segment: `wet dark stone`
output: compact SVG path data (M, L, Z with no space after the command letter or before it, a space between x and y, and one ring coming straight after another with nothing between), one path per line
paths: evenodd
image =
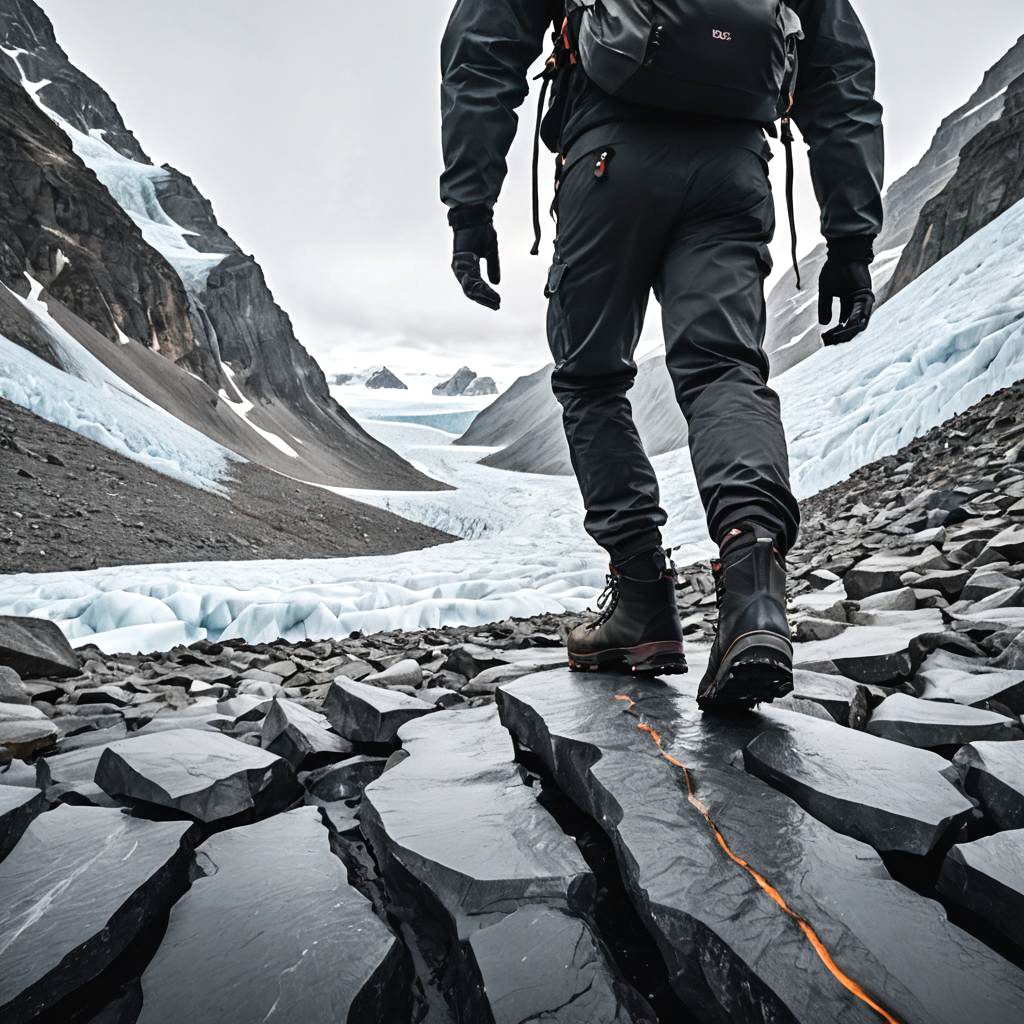
M942 773L952 769L947 760L929 751L919 750L835 725L775 711L767 711L767 727L743 749L746 769L790 796L814 816L837 831L867 843L882 853L899 852L925 856L970 816L973 806Z
M34 676L55 677L75 676L80 670L80 661L56 623L44 619L0 616L0 664L10 667L23 678Z
M326 717L292 701L282 698L276 698L263 721L260 744L268 751L284 758L296 769L303 768L312 769L337 760L353 752L351 744L329 730Z
M889 740L920 748L954 754L959 747L976 740L1024 740L1024 731L1018 721L993 712L968 706L919 699L905 694L893 694L875 709L866 730L871 734Z
M968 910L1011 941L1020 951L1024 952L1024 829L1006 831L965 844L954 846L944 861L938 887L941 894L948 900Z
M324 767L299 777L309 797L318 802L330 803L357 798L361 795L366 785L378 778L384 770L386 762L384 758L360 755L348 759L340 764Z
M1024 829L1024 741L1008 743L985 741L967 745L955 755L954 762L962 779L965 792L978 801L986 817L1000 829Z
M160 920L187 885L189 822L146 822L113 809L63 806L35 818L13 851L0 864L0 966L0 1019L6 1024L24 1024L98 976L148 928Z
M788 906L813 929L839 968L902 1024L1002 1024L1016 1017L1024 996L1024 974L937 912L935 904L891 879L873 849L824 825L785 796L733 764L735 755L772 721L756 713L734 720L699 715L690 689L610 674L580 676L561 671L537 674L498 690L502 718L517 739L539 757L564 794L600 825L611 839L629 896L659 945L674 990L700 1020L737 1022L796 1021L817 1024L834 1021L877 1021L880 1015L852 995L829 970L807 938L747 869L728 856L718 838L785 899ZM651 729L676 765L661 757Z
M205 841L194 854L199 876L172 911L166 935L142 979L143 1007L138 1024L172 1024L183 1021L210 1024L270 1021L371 1023L409 1020L410 983L406 952L372 911L369 902L347 883L344 866L331 852L328 833L315 808L301 808L258 823L224 832Z
M415 698L386 689L342 678L333 683L324 702L323 710L335 732L351 742L377 748L391 748L397 744L397 734L402 725L419 717L436 711L435 707Z
M41 791L21 786L8 786L2 784L2 776L0 776L0 861L4 858L14 847L32 820L47 807L47 803Z
M916 679L919 694L923 699L950 702L976 707L987 707L991 702L1005 707L1017 714L1024 714L1024 671L992 668L971 658L939 650L928 656L921 666Z
M857 729L863 729L868 717L868 697L866 689L860 684L840 676L801 670L795 670L794 675L794 686L791 696L797 699L815 702L827 710L832 718L842 725Z
M540 1020L561 1022L651 1020L650 1012L622 980L588 923L594 896L594 878L578 849L541 805L514 762L511 742L492 707L438 713L403 727L400 740L410 755L366 788L360 818L401 919L411 921L410 937L421 951L458 1020L481 1021L492 1019L507 1024Z
M831 639L796 645L793 665L804 670L829 673L833 671L859 683L888 685L906 678L913 672L914 662L911 648L914 640L923 634L939 632L944 628L941 614L935 610L886 613L891 616L907 616L906 620L898 625L872 626L853 626Z
M208 823L217 822L244 814L260 816L282 810L297 795L298 787L291 766L282 758L218 733L183 729L123 740L104 749L96 768L95 781L112 798L156 806Z

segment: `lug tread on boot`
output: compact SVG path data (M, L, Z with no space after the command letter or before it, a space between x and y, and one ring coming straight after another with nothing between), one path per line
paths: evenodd
M698 689L697 704L704 712L741 713L789 694L793 688L793 646L785 609L785 565L772 537L756 526L746 524L733 530L720 558L713 565L719 610L719 627L707 669Z

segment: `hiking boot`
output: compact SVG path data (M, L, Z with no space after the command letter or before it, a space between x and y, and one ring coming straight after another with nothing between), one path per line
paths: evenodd
M619 567L611 566L605 590L598 599L599 615L595 620L574 629L568 639L569 667L576 671L627 670L638 674L657 675L683 674L687 671L683 648L683 633L675 598L676 571L667 554L661 549L632 558Z
M731 711L748 710L762 702L770 702L792 691L792 644L785 603L786 569L772 536L758 526L745 524L729 533L721 550L720 559L712 563L719 614L717 633L706 673L699 685L697 703L702 710Z

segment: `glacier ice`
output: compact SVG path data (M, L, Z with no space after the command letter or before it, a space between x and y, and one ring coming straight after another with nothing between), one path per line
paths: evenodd
M583 535L581 502L573 480L508 472L478 465L482 450L451 446L451 436L429 427L375 417L362 420L367 430L457 489L445 492L344 492L360 499L457 534L464 539L422 551L388 556L322 560L213 563L107 568L88 572L0 576L0 614L32 615L56 620L76 645L93 642L105 650L150 651L201 638L243 638L251 642L344 636L349 632L459 624L477 625L515 615L585 609L604 583L603 554ZM963 244L878 311L869 331L850 345L818 352L776 379L789 436L794 483L800 497L841 480L866 463L897 451L905 443L990 393L1024 377L1024 201ZM686 450L655 458L671 522L666 537L683 563L710 550ZM140 598L139 625L125 625L132 615L121 606L127 594ZM170 619L155 622L153 601L167 608ZM117 597L92 617L89 611L109 593ZM392 414L408 411L401 398L392 398Z

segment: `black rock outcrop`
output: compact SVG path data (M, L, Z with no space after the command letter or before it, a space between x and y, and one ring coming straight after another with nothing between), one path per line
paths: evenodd
M0 866L0 1000L0 1018L7 1024L25 1024L97 977L124 952L144 929L158 922L185 888L188 856L187 839L191 826L184 822L151 822L130 817L116 809L62 807L38 816Z
M673 989L699 1019L732 1022L779 1020L814 1022L898 1020L910 1024L956 1024L966 1018L1000 1024L1014 1017L1024 997L1024 974L936 912L935 904L891 879L871 848L824 825L787 798L733 765L734 755L771 723L760 714L733 721L702 718L690 694L659 682L639 683L627 676L577 676L561 670L528 677L498 691L502 718L518 741L539 757L565 794L609 834L629 896L658 943ZM827 723L792 715L813 727Z
M447 380L435 386L432 390L433 394L439 396L459 396L465 393L466 388L477 378L476 373L467 367L463 366Z
M198 877L187 894L174 906L163 942L142 978L143 1004L139 1024L171 1024L188 1021L228 1024L269 1020L318 1022L343 1021L355 1024L409 1020L410 975L406 952L372 910L368 901L347 883L343 864L331 852L327 833L315 808L301 808L260 823L222 833L205 841L194 854Z
M391 371L387 367L383 367L370 375L366 380L365 387L376 390L383 389L387 389L408 390L408 387Z

